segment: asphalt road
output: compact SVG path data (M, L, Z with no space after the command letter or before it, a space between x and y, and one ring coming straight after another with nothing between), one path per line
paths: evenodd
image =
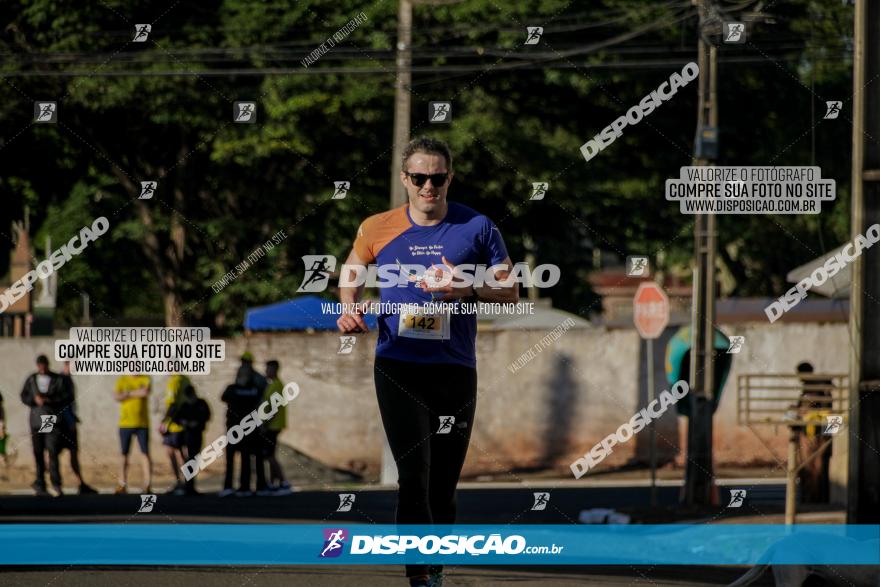
M342 490L357 495L351 512L336 512L340 500L337 492L305 491L282 497L219 498L212 493L189 498L159 494L152 513L136 513L141 501L139 495L71 495L58 498L40 498L22 495L0 497L0 532L4 523L88 523L103 522L168 524L181 523L309 523L325 521L368 523L393 523L395 492L391 490ZM687 511L677 505L678 486L658 487L658 506L651 508L649 488L641 486L564 487L548 490L551 498L545 511L532 511L533 493L542 490L541 486L524 487L515 485L460 489L458 523L481 524L576 524L580 510L592 508L613 508L631 514L634 522L661 523L685 519L722 521L740 516L782 512L785 488L775 483L752 487L748 507L728 510L725 503L716 507ZM103 586L186 587L208 585L212 587L279 586L305 586L328 587L408 585L399 566L225 567L39 567L8 567L0 570L0 585L99 587ZM709 567L699 568L671 567L486 567L462 566L447 568L446 586L516 585L520 587L586 585L727 585L747 571L743 568ZM772 575L768 572L754 585L773 585Z
M293 586L324 587L404 587L408 585L400 567L383 566L331 567L291 567L142 568L87 568L75 567L27 569L8 569L0 572L0 585L60 587L193 587L199 586L222 587L289 587ZM631 586L635 585L666 586L704 586L727 585L744 573L745 569L662 567L591 568L577 567L564 568L516 569L486 568L469 566L447 569L444 587L512 585L518 587ZM760 587L775 585L769 572L752 585Z
M119 519L143 522L195 521L205 523L265 522L314 521L328 520L365 523L393 523L396 495L394 490L365 490L345 489L338 492L304 491L281 497L232 497L220 498L211 493L189 498L159 494L152 514L136 514L141 502L139 495L72 495L59 498L40 498L33 496L0 496L0 523L113 521ZM721 490L723 501L719 506L687 510L678 504L679 487L672 486L658 487L658 505L651 508L649 488L632 486L566 487L546 490L551 495L545 510L533 511L534 493L545 490L539 485L522 487L512 485L501 487L460 489L458 493L458 524L558 524L577 523L580 511L592 508L611 508L631 515L634 523L671 523L685 519L696 520L711 519L718 521L748 515L764 515L782 512L784 507L784 487L778 484L750 485L745 482L741 486L750 487L748 497L741 508L728 508L725 490ZM338 512L339 493L355 493L355 502L350 512Z

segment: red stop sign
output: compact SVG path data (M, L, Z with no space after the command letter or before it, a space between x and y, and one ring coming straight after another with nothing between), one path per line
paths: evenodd
M633 301L634 324L641 337L647 339L653 339L659 337L669 322L669 301L667 296L660 286L653 282L643 282L639 286Z

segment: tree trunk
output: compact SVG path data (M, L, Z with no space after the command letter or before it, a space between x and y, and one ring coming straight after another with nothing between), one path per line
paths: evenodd
M180 295L183 256L185 248L186 229L180 219L180 213L171 212L171 231L164 247L156 231L151 200L144 201L137 199L140 193L139 187L132 182L127 175L114 167L113 171L117 178L132 198L138 215L145 228L142 246L145 255L150 262L161 292L166 326L184 326L186 322L183 301ZM183 199L183 195L179 190L175 190L175 203L179 204Z
M183 302L179 295L174 291L162 291L165 320L166 327L176 327L185 326L186 322L184 314Z

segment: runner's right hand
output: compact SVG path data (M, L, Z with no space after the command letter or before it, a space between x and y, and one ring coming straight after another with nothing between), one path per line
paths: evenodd
M353 333L370 332L363 318L364 308L364 303L358 303L353 313L343 313L337 320L337 325L340 331L345 334Z

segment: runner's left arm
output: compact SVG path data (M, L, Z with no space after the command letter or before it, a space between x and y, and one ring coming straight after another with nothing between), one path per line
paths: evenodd
M484 284L474 288L478 300L486 302L517 303L519 299L519 285L516 279L516 275L512 273L514 267L499 229L490 219L484 217L484 224L481 236L481 243L483 247L483 253L490 266Z
M507 257L493 270L493 279L488 279L482 286L474 288L475 293L480 301L486 302L515 303L519 302L519 285L512 273L513 264L511 258Z

